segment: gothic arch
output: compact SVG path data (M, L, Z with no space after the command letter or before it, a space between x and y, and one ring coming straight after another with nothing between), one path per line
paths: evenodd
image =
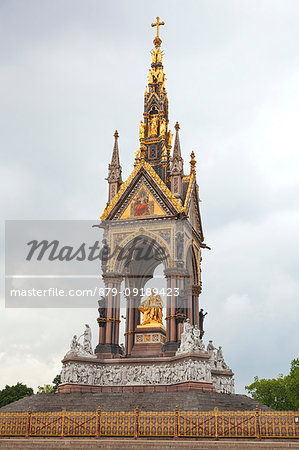
M147 255L148 260L148 264L145 264L141 267L153 273L156 267L162 262L165 270L173 265L173 259L170 254L169 249L164 241L155 234L144 230L140 230L130 235L122 242L122 246L121 248L112 260L110 270L121 275L127 273L128 263L128 259L132 257L131 253L134 248L139 252L140 259L142 260L142 255ZM153 256L151 259L150 249L152 249ZM139 251L141 246L143 246L143 252ZM157 259L158 255L161 259ZM128 258L125 258L127 254Z

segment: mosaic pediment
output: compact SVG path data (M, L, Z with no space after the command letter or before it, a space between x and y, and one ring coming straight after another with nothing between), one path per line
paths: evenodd
M161 216L166 215L162 208L147 187L143 183L137 191L126 208L118 219L141 219L150 217Z

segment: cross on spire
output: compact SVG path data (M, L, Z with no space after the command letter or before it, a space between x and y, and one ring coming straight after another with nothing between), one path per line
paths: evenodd
M159 36L159 26L165 25L165 23L164 21L160 22L160 18L158 17L156 17L156 22L151 24L152 27L155 27L156 25L156 36L153 42L154 42L155 46L158 47L160 46L162 41L161 40Z
M156 26L157 27L156 30L156 37L159 38L159 26L164 25L165 25L165 22L161 21L163 22L160 22L160 18L158 17L156 17L156 23L152 23L151 25L152 27Z

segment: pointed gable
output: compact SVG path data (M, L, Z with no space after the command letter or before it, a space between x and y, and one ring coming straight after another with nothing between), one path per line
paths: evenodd
M130 219L165 216L173 216L183 212L184 208L178 200L174 196L152 167L146 161L137 165L129 177L121 186L117 194L110 203L106 207L100 220L115 220ZM136 210L137 203L143 200L145 201L144 206L137 208L137 215ZM147 212L141 214L142 210ZM145 206L148 202L148 207Z
M143 181L134 194L132 199L129 204L122 213L119 218L120 220L125 219L138 219L156 217L160 216L164 216L170 211L166 211L166 208L163 209L159 204L156 198L153 196L145 182Z

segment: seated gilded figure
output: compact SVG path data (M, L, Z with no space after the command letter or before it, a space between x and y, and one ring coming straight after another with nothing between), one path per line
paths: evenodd
M163 324L162 320L163 314L163 302L160 296L155 294L154 288L151 291L151 295L146 298L140 305L138 308L140 312L142 312L143 316L142 318L143 320L141 325L158 324Z

